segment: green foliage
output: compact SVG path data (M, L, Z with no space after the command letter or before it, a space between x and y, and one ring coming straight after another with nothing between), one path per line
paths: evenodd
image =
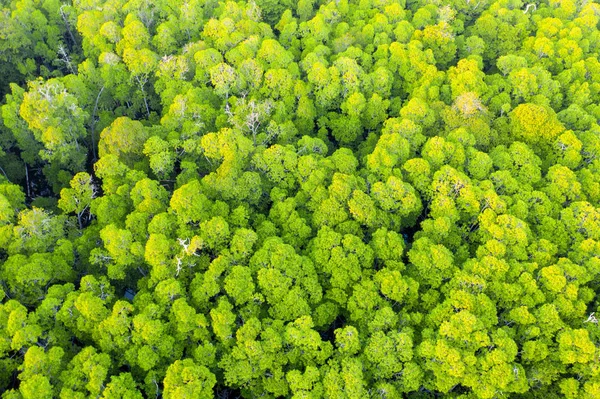
M5 0L0 9L0 391L2 399L51 398L353 398L600 398L599 346L600 234L600 7L597 1L551 0L531 3L514 0L447 1L361 0L316 1L118 0L109 1Z

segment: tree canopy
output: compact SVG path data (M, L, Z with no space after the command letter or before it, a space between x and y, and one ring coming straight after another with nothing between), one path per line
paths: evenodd
M384 398L600 398L600 3L596 0L298 0L96 0L92 1L4 0L0 5L0 395L2 399L73 398Z

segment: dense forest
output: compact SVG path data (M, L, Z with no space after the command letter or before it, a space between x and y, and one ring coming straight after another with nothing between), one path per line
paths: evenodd
M315 399L324 398L600 398L600 2L588 0L248 0L3 0L0 4L0 388L1 399L278 398Z

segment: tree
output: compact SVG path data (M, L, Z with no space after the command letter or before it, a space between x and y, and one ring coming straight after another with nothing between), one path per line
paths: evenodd
M179 220L184 223L188 223L192 222L196 223L208 219L210 214L211 203L208 199L202 192L200 184L197 180L192 180L192 181L180 187L174 192L170 202L170 206L177 215Z
M376 173L384 177L391 175L393 168L404 163L408 158L410 149L408 140L406 138L402 137L400 133L394 132L395 133L383 134L380 136L376 146L372 153L367 158L367 166L371 172Z
M46 174L49 181L59 187L61 183L60 176L54 176L49 172L53 167L58 170L77 171L82 169L86 159L86 132L84 124L88 116L79 106L77 97L68 93L62 81L57 79L51 79L45 82L41 79L30 82L28 91L24 93L19 108L19 115L32 133L35 141L42 144L39 155L42 160L50 164ZM15 125L17 137L22 137L20 141L22 144L28 135L21 130L23 126Z
M103 391L104 383L111 365L111 361L109 355L98 353L94 347L85 347L70 361L67 369L61 373L61 380L63 387L61 390L61 395L70 395L74 396L78 394L89 395L98 395Z
M337 329L334 331L335 337L336 348L338 352L346 356L350 356L354 355L360 351L361 347L358 330L352 326L348 326L343 328Z
M390 176L385 183L380 181L373 184L372 195L377 205L385 212L390 213L390 226L405 226L412 225L416 216L422 211L422 204L420 198L412 186L395 176Z
M148 135L144 127L139 121L135 121L125 117L121 117L114 120L112 124L101 132L98 147L100 158L109 155L115 155L119 161L130 167L134 166L135 162L141 160L145 141Z
M490 155L495 166L500 169L509 171L514 178L525 184L535 184L539 182L542 176L541 164L541 160L527 144L520 142L513 142L508 149L503 146L498 146L491 151Z
M265 240L261 248L257 250L250 260L250 268L256 276L257 284L265 298L269 312L274 318L287 321L296 319L301 316L310 314L312 305L318 304L322 297L322 293L314 266L310 260L295 253L294 248L282 242L280 238L275 237Z
M465 152L463 146L459 143L448 141L441 137L436 136L428 140L422 147L422 158L427 161L432 168L436 170L444 165L449 165L455 167L459 167L463 165L465 161Z
M64 212L76 214L78 224L80 229L83 229L85 220L84 217L97 193L97 189L94 184L91 176L83 171L74 176L70 184L72 188L65 188L61 190L61 197L58 205ZM88 222L91 217L91 213L88 217Z
M129 267L135 262L140 260L139 250L136 255L136 250L131 232L127 230L117 228L114 224L109 224L100 231L100 237L107 252L105 253L97 248L92 251L91 255L95 262L103 263L107 261L107 274L110 279L124 279Z
M565 130L562 124L558 121L554 112L550 109L544 106L527 103L528 104L522 104L515 108L511 113L511 127L517 140L522 140L528 144L539 145L545 148Z
M438 65L444 66L450 63L456 55L457 47L454 41L454 36L451 25L447 21L443 21L436 25L429 25L424 28L421 35L418 36L427 48L431 49Z
M148 139L144 145L143 153L149 157L149 164L152 171L157 177L164 179L170 176L174 170L176 157L170 147L169 143L157 136L153 136Z
M131 315L134 309L132 305L125 301L116 301L113 306L111 314L99 323L99 327L101 328L98 340L99 347L106 353L111 353L118 356L123 356L123 354L131 343L131 334L132 324ZM126 376L121 378L126 380Z
M283 344L289 346L287 356L291 365L302 365L307 366L315 364L320 365L324 364L332 354L332 346L330 342L322 341L318 332L312 329L314 326L310 316L304 316L286 325L285 331L283 335Z
M403 368L403 362L409 362L413 356L413 345L411 335L404 333L394 332L387 335L380 330L372 335L366 345L364 352L367 360L378 372L375 378L383 380L392 378L394 374L398 374L402 372Z
M213 394L213 388L216 383L216 377L206 367L196 365L192 359L185 359L183 360L178 360L168 367L164 382L164 394L165 398L180 398L184 397L207 398L211 398Z
M132 399L139 399L143 397L137 388L134 380L130 373L122 373L117 376L113 375L110 381L106 386L102 394L103 399L123 398Z
M45 397L51 397L57 394L56 386L58 385L58 380L62 366L64 351L61 347L51 347L46 354L45 349L35 346L31 346L25 354L21 372L18 378L23 382L20 390L23 397L34 397L38 395Z
M373 261L373 250L362 242L358 237L349 234L343 235L336 232L327 226L323 226L312 243L312 256L319 271L327 277L328 284L335 290L341 290L341 294L340 300L344 300L347 294L342 294L349 289L352 285L360 280L363 274L363 270L371 268Z
M225 285L225 289L228 294L238 305L246 303L254 298L255 285L252 280L252 276L250 270L243 266L234 266L224 281Z
M279 322L267 323L263 327L258 319L252 318L239 328L236 334L236 344L229 353L225 355L219 363L220 367L224 370L224 378L229 386L242 388L248 394L263 392L267 391L275 395L284 395L288 393L288 388L282 368L287 362L286 356L276 356L282 346L283 323Z
M453 256L451 252L442 245L433 244L430 239L424 237L416 240L408 253L409 260L414 268L411 273L415 276L417 281L421 281L435 288L440 286L444 279L450 277L455 266L453 264Z
M323 378L323 388L325 393L325 397L340 397L352 399L362 397L366 394L365 389L365 383L360 360L353 358L349 358L334 362L325 370Z
M568 364L577 363L586 363L590 361L596 352L596 348L592 343L589 338L587 330L581 329L565 331L558 335L559 353L560 360L564 363Z
M74 272L71 266L74 260L73 247L72 242L65 240L60 240L51 254L47 253L36 253L28 257L20 254L10 256L7 260L0 275L4 279L8 282L7 287L7 292L25 304L35 304L44 298L49 283L53 281L67 282L71 282L75 280Z

